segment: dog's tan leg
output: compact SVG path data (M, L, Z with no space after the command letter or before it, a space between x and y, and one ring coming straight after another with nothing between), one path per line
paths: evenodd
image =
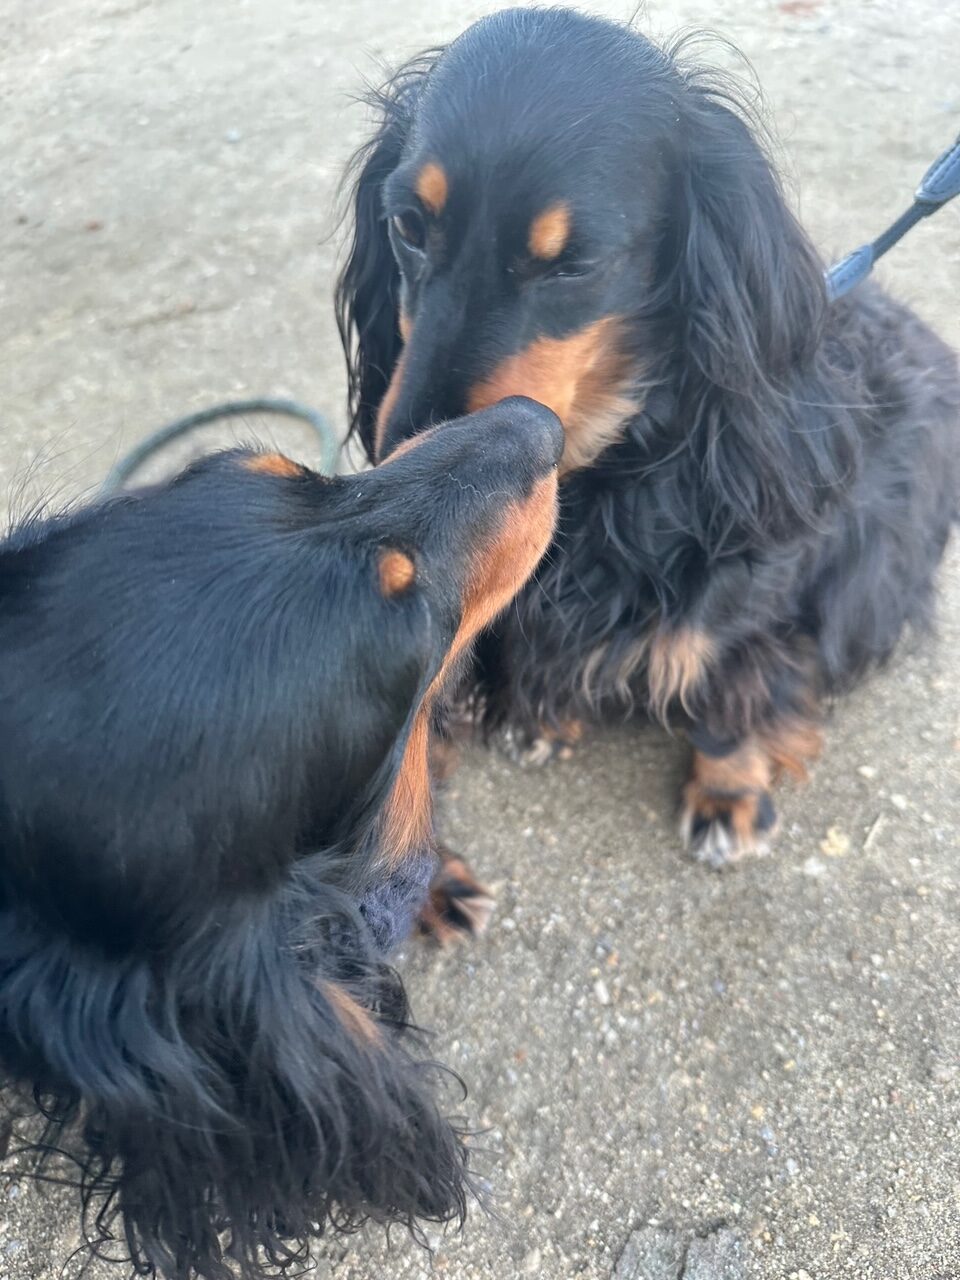
M492 893L477 880L468 864L442 845L440 849L441 865L430 887L429 897L419 916L418 927L420 934L443 946L482 934L487 926L495 905Z
M556 759L565 760L571 758L575 748L582 740L585 730L583 722L576 720L568 720L555 727L550 725L540 725L535 733L529 736L510 734L507 739L507 755L523 768L542 768Z
M681 829L685 843L696 858L718 869L751 854L765 854L776 831L777 819L770 789L784 772L802 780L807 776L807 764L819 754L823 740L814 722L794 719L754 734L725 750L710 751L694 748L690 774L683 791Z

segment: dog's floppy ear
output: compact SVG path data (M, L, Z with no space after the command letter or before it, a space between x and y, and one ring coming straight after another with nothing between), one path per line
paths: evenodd
M77 1163L88 1243L96 1251L121 1229L136 1275L184 1280L260 1280L307 1261L311 1240L329 1227L349 1232L369 1219L417 1228L419 1220L463 1220L468 1183L465 1146L437 1104L435 1070L411 1057L405 1046L406 1002L400 978L375 957L354 903L324 882L323 856L299 862L286 884L267 901L244 900L222 908L175 951L111 956L106 948L74 941L23 911L0 905L0 1083L34 1097L47 1122L38 1150L67 1152Z
M437 48L417 56L398 70L383 87L371 90L365 97L378 113L379 123L372 137L358 150L346 172L347 181L353 178L352 206L353 226L346 263L337 281L335 299L338 326L347 362L349 433L359 437L370 460L374 461L374 429L377 409L387 387L402 345L398 324L400 277L390 244L382 203L382 184L399 163L424 80L442 50Z
M678 420L689 430L710 498L704 518L736 527L739 534L787 535L816 519L820 494L839 483L850 459L830 454L802 402L815 399L815 364L826 300L821 262L786 203L777 177L755 134L741 116L733 90L682 70L683 85L677 96L679 139L664 279L674 322L674 384L679 390ZM843 444L842 430L831 441Z

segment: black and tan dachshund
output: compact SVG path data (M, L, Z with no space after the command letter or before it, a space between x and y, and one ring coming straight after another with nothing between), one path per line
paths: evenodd
M352 1229L368 1218L386 1222L462 1217L469 1181L463 1140L439 1109L430 1069L409 1052L405 991L384 957L413 923L435 869L427 754L432 702L480 628L499 612L538 562L553 532L562 429L551 411L518 398L433 434L369 474L329 480L274 454L236 451L202 460L171 482L57 517L30 519L0 543L0 1078L47 1120L39 1148L67 1150L78 1167L89 1240L103 1254L116 1229L139 1275L210 1280L284 1274L319 1231Z
M686 731L694 747L683 797L683 832L695 855L718 866L766 844L776 824L769 788L784 769L801 776L820 743L820 707L888 658L904 628L928 622L936 570L957 510L960 386L955 356L914 314L870 283L830 306L820 258L785 203L777 177L730 84L687 63L683 47L661 48L628 28L566 9L511 9L479 21L449 46L410 62L374 98L380 125L357 159L354 236L338 293L339 317L349 363L352 425L371 458L382 459L422 429L518 393L552 406L565 426L558 533L545 560L512 609L483 633L469 690L489 725L505 724L537 748L569 738L583 720L637 710Z

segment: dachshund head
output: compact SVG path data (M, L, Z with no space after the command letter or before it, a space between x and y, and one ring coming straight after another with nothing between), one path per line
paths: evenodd
M776 177L731 88L627 28L565 9L516 9L482 19L445 49L410 64L377 97L380 129L359 159L353 244L339 285L338 306L351 371L352 423L371 457L384 457L418 430L519 393L554 408L567 435L561 471L587 467L637 419L653 385L668 390L673 429L696 451L704 469L743 520L806 518L812 479L784 466L797 448L816 454L816 442L792 442L779 405L795 369L809 362L816 347L824 296L819 262L784 202Z
M532 571L553 532L561 427L543 407L515 400L418 442L373 473L327 480L277 455L235 452L204 460L167 485L21 528L0 546L0 1077L36 1101L49 1123L45 1143L69 1151L80 1167L83 1199L101 1244L117 1210L137 1273L179 1280L254 1280L305 1256L310 1238L326 1228L348 1231L367 1219L405 1223L462 1216L468 1184L463 1144L438 1105L430 1072L410 1051L405 994L384 953L409 926L433 869L425 727L432 698L461 652Z

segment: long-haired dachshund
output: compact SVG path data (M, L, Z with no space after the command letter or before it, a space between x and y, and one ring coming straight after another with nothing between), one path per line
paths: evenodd
M518 393L552 406L565 426L559 531L535 578L482 638L471 690L489 725L504 722L529 740L567 738L582 718L637 709L689 733L693 766L683 794L683 831L696 856L718 865L764 845L776 824L770 786L783 770L800 775L819 747L818 705L887 659L905 627L928 621L935 573L957 510L960 392L955 356L916 316L870 284L829 306L819 257L785 203L777 177L729 86L621 25L558 8L505 11L476 23L450 46L409 63L375 97L380 126L358 156L354 238L338 290L339 319L349 363L351 423L371 458L383 458L423 428Z
M47 1118L40 1149L65 1149L78 1164L85 1214L97 1214L92 1243L103 1251L117 1210L137 1274L209 1280L271 1276L305 1255L309 1238L323 1230L352 1230L366 1219L405 1223L462 1216L469 1181L462 1139L437 1107L430 1072L408 1052L405 992L383 957L412 924L435 868L427 758L431 702L476 633L502 608L540 558L553 532L562 430L551 411L516 399L427 437L370 474L329 480L276 455L237 451L202 460L172 482L55 518L30 520L0 544L0 1076Z

